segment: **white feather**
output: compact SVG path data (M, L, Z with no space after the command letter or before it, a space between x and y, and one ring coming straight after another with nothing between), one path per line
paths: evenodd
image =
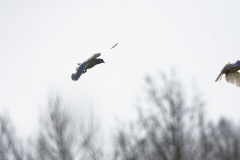
M236 72L232 73L227 73L229 74L225 76L225 78L227 82L237 86L240 87L240 73L239 72Z
M117 46L118 43L117 43L112 47L110 48L100 52L102 54L112 49Z

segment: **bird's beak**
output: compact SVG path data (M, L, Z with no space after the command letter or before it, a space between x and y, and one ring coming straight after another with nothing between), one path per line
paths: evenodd
M103 63L105 63L104 60Z

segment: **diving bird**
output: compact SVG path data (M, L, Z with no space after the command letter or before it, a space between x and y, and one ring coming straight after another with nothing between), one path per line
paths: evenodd
M227 82L237 86L238 87L240 87L240 73L237 71L240 70L240 61L235 62L237 63L233 63L231 64L230 62L224 66L221 72L215 81L215 82L220 81L223 74L225 74L225 78Z
M82 63L76 63L79 65L76 69L76 72L71 75L71 79L74 81L77 81L80 77L83 74L87 72L87 69L89 69L93 67L98 64L105 63L103 59L97 58L98 57L102 54L112 49L117 46L118 43L117 42L114 46L109 49L107 49L99 53L94 54L85 61Z

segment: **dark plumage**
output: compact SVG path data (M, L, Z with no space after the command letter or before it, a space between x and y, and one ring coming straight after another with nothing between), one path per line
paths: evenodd
M85 69L89 69L93 67L98 64L103 63L105 63L103 59L99 59L95 58L97 59L92 59L87 65Z
M82 74L87 72L87 69L89 69L93 67L98 64L105 63L103 59L96 58L98 57L102 54L101 53L104 53L102 52L100 53L98 53L94 54L88 59L81 64L82 63L78 63L79 66L76 68L76 72L71 75L71 77L73 81L77 81L80 77ZM115 47L117 44L114 45L114 46L109 49L105 51L104 52L105 52Z

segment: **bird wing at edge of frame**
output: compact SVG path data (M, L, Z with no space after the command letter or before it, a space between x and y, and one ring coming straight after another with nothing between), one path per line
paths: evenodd
M239 72L236 72L232 73L228 73L228 75L225 75L225 78L227 82L237 86L240 87L240 73Z
M102 54L114 48L119 44L117 42L115 45L110 48L100 52L100 54Z

